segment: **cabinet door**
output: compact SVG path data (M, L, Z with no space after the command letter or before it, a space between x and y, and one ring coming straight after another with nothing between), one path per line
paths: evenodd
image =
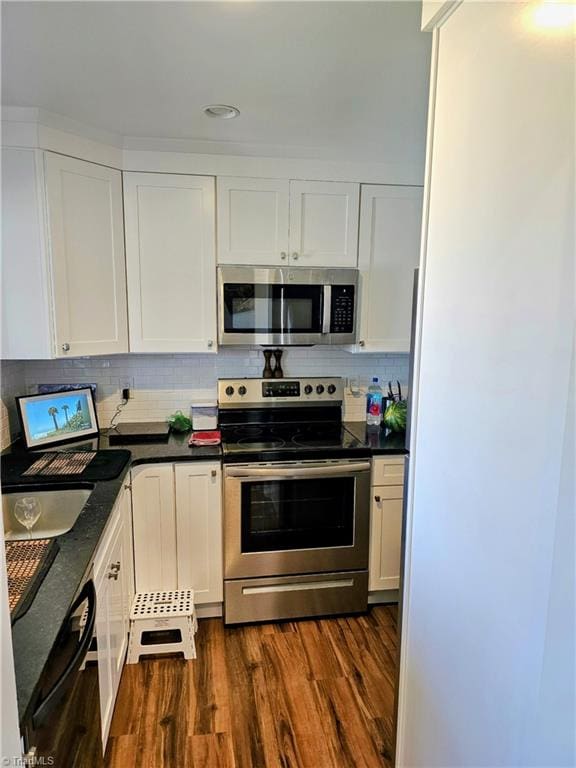
M101 355L128 351L128 342L122 189L121 173L117 170L52 153L45 153L46 196L48 208L49 240L53 276L56 356Z
M218 262L224 264L269 265L287 263L288 237L289 180L218 177L217 181L218 239Z
M97 593L97 613L96 628L100 698L103 742L105 746L107 738L127 648L129 620L126 610L126 598L128 563L128 554L126 550L125 521L123 514L123 500L121 499L114 512L115 518L113 525L106 536L106 543L99 548L95 563L95 581Z
M120 508L124 523L124 533L125 561L123 564L124 588L126 616L129 618L135 592L134 567L133 533L132 518L132 504L131 487L127 482L120 498Z
M369 352L409 352L412 309L412 298L414 271L419 262L421 232L422 188L373 185L363 185L361 192L361 206L359 252L361 321L359 337L361 341L360 349Z
M222 551L221 474L220 463L204 463L194 462L187 464L176 464L175 469L178 551L178 588L193 588L196 604L219 602L223 600Z
M216 325L215 236L214 181L211 177L148 173L124 173L124 186L128 295L130 330L130 349L134 352L200 352L215 351Z
M370 591L398 589L399 585L403 495L403 486L376 486L372 488L371 530L370 547L369 586Z
M290 260L293 265L307 267L357 267L359 202L359 185L354 183L295 181L290 181Z
M43 153L38 150L23 148L2 148L2 227L1 294L2 359L40 359L53 357L53 323L46 236Z
M136 592L170 590L177 588L177 556L173 466L168 464L158 464L135 468L132 472L133 531L134 547L135 581Z

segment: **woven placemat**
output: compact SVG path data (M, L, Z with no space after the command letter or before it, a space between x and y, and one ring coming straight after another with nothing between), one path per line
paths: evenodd
M55 539L37 539L28 541L22 540L11 542L5 542L10 613L12 624L28 610L58 550L58 545Z
M2 485L14 485L37 484L44 481L57 482L83 481L94 482L114 479L121 473L131 457L130 451L123 449L108 449L95 452L71 452L48 452L40 455L33 453L3 455L0 467Z
M26 470L23 472L23 476L50 475L65 475L78 474L82 473L95 457L97 452L62 452L60 453L45 453Z

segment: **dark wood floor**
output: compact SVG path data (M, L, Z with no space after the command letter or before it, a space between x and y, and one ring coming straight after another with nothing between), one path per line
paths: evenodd
M395 606L379 606L363 617L301 621L225 629L220 619L201 620L197 636L197 660L188 662L175 658L150 658L124 668L110 736L107 758L107 768L143 767L166 768L354 768L392 765L391 754L397 639Z

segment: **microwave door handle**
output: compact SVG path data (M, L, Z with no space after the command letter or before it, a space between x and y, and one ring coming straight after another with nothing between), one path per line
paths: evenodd
M331 285L323 285L323 306L322 329L322 335L330 333L331 302Z
M310 477L324 477L337 475L339 476L362 471L368 471L370 468L370 462L351 463L353 464L316 467L264 468L234 467L229 467L226 471L226 477L251 478L260 478L264 477L269 478L296 479Z
M93 637L96 617L96 593L93 580L88 580L84 586L79 596L70 609L66 621L71 621L72 617L77 609L86 598L88 602L88 613L84 631L72 658L51 689L42 699L37 706L32 716L32 725L34 729L38 729L48 714L52 711L54 706L59 702L62 689L66 686L70 676L76 672L87 653Z

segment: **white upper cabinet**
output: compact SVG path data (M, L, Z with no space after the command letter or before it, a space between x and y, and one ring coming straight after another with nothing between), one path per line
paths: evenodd
M287 261L288 247L289 197L289 180L218 177L217 184L218 238L218 260L220 264L279 265Z
M5 148L2 153L2 356L6 359L34 359L128 352L128 341L121 173L113 169L56 154L31 149Z
M53 357L53 326L45 223L43 152L34 149L6 148L2 150L2 261L1 268L2 342L1 359L40 359Z
M124 173L124 189L129 318L130 322L130 349L134 352L203 352L216 351L215 220L215 193L213 177L149 173Z
M307 181L290 181L290 259L292 264L305 267L357 267L358 246L359 184L351 183Z
M361 317L358 349L368 352L409 352L410 340L414 270L418 266L420 249L422 204L422 188L405 186L362 185L361 192L360 234L359 243L360 294Z
M222 264L264 265L287 265L309 267L357 267L359 199L359 184L349 183L218 177L218 261Z
M128 341L121 173L117 170L53 153L45 153L46 196L48 211L49 238L54 296L55 356L77 356L128 352Z

